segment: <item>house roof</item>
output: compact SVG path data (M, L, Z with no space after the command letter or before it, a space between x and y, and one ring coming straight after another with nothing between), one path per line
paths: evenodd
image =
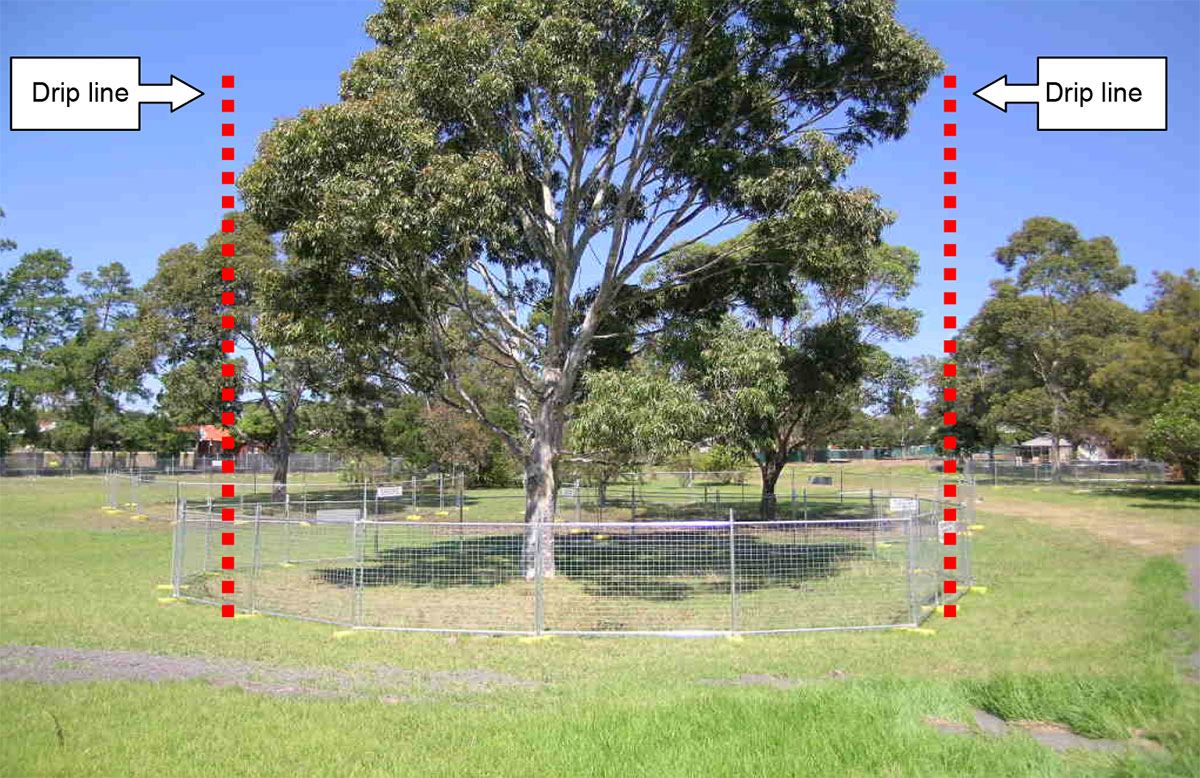
M1021 446L1032 447L1050 447L1054 446L1053 439L1047 435L1043 435L1018 444ZM1059 438L1058 447L1070 446L1069 441Z
M195 432L199 432L199 441L203 442L208 441L221 441L226 435L224 428L216 425L193 425L179 428L184 431Z

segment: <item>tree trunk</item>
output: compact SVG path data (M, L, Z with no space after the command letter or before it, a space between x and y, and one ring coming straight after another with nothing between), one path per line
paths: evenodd
M286 436L280 436L278 444L275 451L272 481L272 502L286 502L287 489L290 461L290 438Z
M555 574L553 523L556 513L557 490L556 485L555 458L562 432L562 421L546 413L540 413L534 425L533 440L525 460L525 480L526 499L525 514L526 530L522 562L527 580L533 580L540 572L543 578L552 578Z
M786 456L782 461L778 460L766 459L759 465L762 478L762 489L760 503L760 518L764 521L772 521L776 520L777 502L775 491L778 480L784 469L786 462Z

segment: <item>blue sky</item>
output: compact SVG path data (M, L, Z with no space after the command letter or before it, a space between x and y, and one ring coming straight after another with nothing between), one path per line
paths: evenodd
M904 355L939 352L942 339L942 194L957 189L959 321L964 323L987 295L989 281L1000 273L990 255L1027 216L1046 215L1073 222L1085 236L1110 235L1139 274L1139 285L1125 294L1127 302L1141 306L1152 271L1200 266L1200 2L934 2L900 2L899 18L938 48L959 85L952 91L935 84L916 111L907 137L864 152L849 182L874 188L899 218L886 240L915 248L924 258L920 287L909 300L926 314L920 336L891 350ZM220 146L236 148L235 171L250 161L258 134L301 108L337 101L338 77L355 55L372 47L362 28L375 2L72 2L0 0L0 56L141 56L143 82L166 82L173 73L207 93L172 116L164 106L143 106L141 132L11 132L0 128L0 205L7 213L0 234L17 240L20 250L0 255L0 270L35 248L57 248L72 257L78 271L119 259L140 283L150 277L161 252L187 241L201 242L218 227L222 194ZM1012 106L1005 115L970 94L1004 73L1017 83L1036 81L1037 56L1168 56L1169 60L1169 132L1037 132L1033 106ZM942 162L942 99L957 98L958 162ZM222 143L220 99L235 97L237 136ZM947 188L940 183L943 169L956 169L960 184ZM220 76L235 75L235 90L220 89ZM0 87L0 101L8 105L7 78Z

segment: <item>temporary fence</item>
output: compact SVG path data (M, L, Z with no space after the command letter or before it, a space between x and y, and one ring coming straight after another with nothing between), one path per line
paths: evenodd
M552 523L527 524L520 520L521 497L457 497L457 504L436 510L386 497L378 507L368 488L352 499L242 502L223 497L178 502L171 577L177 597L210 604L233 604L239 611L271 614L366 629L531 634L619 635L708 635L913 626L938 605L953 601L942 580L954 580L960 593L972 583L970 560L971 483L956 482L953 497L925 497L870 490L866 493L813 492L804 503L789 499L773 504L774 518L763 520L761 500L733 503L728 495L635 491L628 505L575 484L560 490L559 515ZM945 557L953 555L958 564L945 570Z
M441 509L462 504L466 478L460 474L423 474L386 482L356 483L323 480L309 481L301 477L278 486L254 473L225 476L221 479L193 480L142 473L110 473L105 478L105 498L107 506L133 509L151 518L173 519L177 504L184 499L193 505L214 504L243 509L248 505L277 502L294 507L302 516L308 503L349 502L359 506L365 494L367 504L390 512L397 506L415 509ZM234 497L224 496L232 490Z
M994 459L973 459L965 461L964 474L974 478L978 483L994 485L1007 482L1061 482L1074 483L1091 482L1162 483L1167 475L1165 463L1143 460L1070 461L1061 463L1056 467L1051 463L1024 463Z

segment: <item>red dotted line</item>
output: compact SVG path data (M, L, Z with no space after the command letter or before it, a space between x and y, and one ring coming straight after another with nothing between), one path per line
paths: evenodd
M948 555L943 558L944 573L943 586L945 595L957 592L957 581L950 573L958 568L956 556ZM943 368L943 376L956 377L956 365L953 361L957 346L956 340L947 338L944 342L944 351L948 356ZM946 240L953 240L957 232L957 220L948 218L943 220L943 232ZM943 301L947 311L953 311L957 301L955 291L945 291ZM947 241L943 246L943 258L953 258L957 256L957 243ZM947 453L957 449L956 435L945 435L942 446ZM944 282L956 281L956 268L948 261L943 271ZM943 148L943 161L957 161L957 147L948 145ZM944 316L943 325L946 330L955 330L957 326L956 314L950 313ZM957 137L957 123L947 122L943 128L943 136L947 138ZM956 171L948 170L943 172L943 184L947 186L957 185ZM945 532L941 541L945 547L956 546L957 541L956 532ZM943 205L946 210L957 209L956 195L943 195ZM957 467L955 459L947 457L943 463L943 472L956 473ZM957 421L955 411L946 411L943 421L945 426L953 428ZM946 114L956 113L956 99L944 99L943 110ZM957 521L957 508L945 508L943 520L948 522ZM957 497L957 486L954 484L943 484L944 497ZM956 388L948 385L944 390L944 399L949 402L956 401ZM954 89L956 85L956 76L943 76L944 89ZM956 605L948 604L943 607L944 617L956 617Z
M220 423L228 430L222 437L222 450L231 456L221 460L221 472L231 474L235 471L232 455L236 443L231 431L236 422L236 415L232 412L221 412ZM222 403L235 401L235 388L221 386L220 399ZM221 304L227 306L235 305L236 292L224 290L220 294ZM229 547L231 554L235 539L234 532L222 532L221 537L222 548ZM233 266L224 266L221 271L222 282L231 282L236 278ZM236 367L231 363L224 363L221 367L222 379L235 377ZM233 185L236 181L234 171L221 171L221 185ZM220 344L223 354L231 354L234 350L234 340L222 337ZM221 594L235 594L235 582L231 580L221 580ZM221 320L223 330L232 331L235 325L234 315L222 315ZM221 195L222 210L235 209L234 195ZM233 570L235 566L234 556L221 556L221 570ZM223 137L234 137L234 123L221 123L221 133ZM231 219L222 219L222 233L234 233L236 223ZM234 161L234 148L222 146L221 161ZM221 102L222 113L233 113L235 100L224 98ZM222 243L222 257L233 257L235 253L234 243ZM235 492L234 484L221 484L221 497L233 497ZM234 604L222 604L221 617L234 617ZM231 90L234 86L234 75L222 76L221 87ZM234 522L234 509L226 508L221 511L223 522Z

